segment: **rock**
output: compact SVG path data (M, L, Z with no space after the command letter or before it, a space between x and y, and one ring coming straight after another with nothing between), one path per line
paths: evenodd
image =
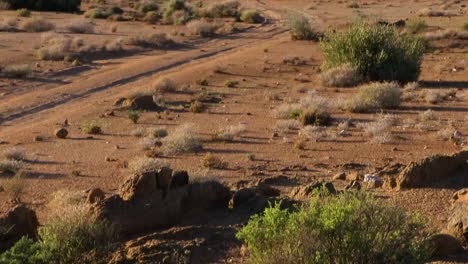
M333 176L333 180L345 180L346 178L346 173L342 172L338 173Z
M336 190L331 182L317 182L319 183L310 184L306 186L296 187L292 189L289 195L292 199L299 200L307 200L314 191L319 190L322 188L324 188L330 192L331 194L335 194Z
M243 204L247 202L251 199L255 198L256 196L257 195L255 190L251 188L243 188L245 189L241 189L234 193L233 197L232 198L231 205L235 208L236 208Z
M44 137L40 135L36 135L34 138L34 141L39 142L40 142L44 141Z
M93 204L99 201L104 199L105 198L105 194L102 190L98 188L93 188L95 189L90 190L87 196L86 202L89 204Z
M359 181L353 181L345 187L345 190L361 190L361 183L360 185Z
M125 201L132 201L134 200L138 201L143 200L151 195L157 188L157 180L156 182L157 172L145 172L140 174L134 175L129 178L121 185L120 190L120 197Z
M271 185L281 185L290 183L290 179L286 176L281 175L279 176L275 176L267 178L262 179L261 182L261 183Z
M256 186L255 190L257 194L264 196L271 197L275 197L280 195L280 191L278 189L274 188L269 185L265 184L260 184Z
M468 195L466 192L466 188L454 194L454 198L452 198L453 204L450 210L450 214L448 218L448 222L447 229L450 234L461 240L461 241L464 246L468 246Z
M188 171L175 171L173 174L169 184L169 190L174 189L182 187L189 184L189 176L187 172Z
M351 173L346 176L346 179L352 181L358 181L363 179L363 174L359 172L354 171L354 172Z
M128 106L132 109L139 110L156 110L160 107L154 102L153 97L152 95L142 95L137 97L132 99L133 100L127 99L123 104L124 106Z
M366 185L371 188L378 188L382 186L383 186L384 181L379 177L375 175L369 174L368 174L364 176L364 182L368 184Z
M127 99L123 97L119 98L112 104L115 106L121 106Z
M68 130L64 128L59 128L54 131L54 135L58 138L64 139L65 138L68 136Z
M462 246L459 240L452 236L448 234L437 234L430 237L432 238L429 239L433 249L432 254L433 257L446 257L446 256L454 254L463 250Z
M18 205L4 213L5 214L0 215L0 227L10 231L2 238L0 245L0 253L14 245L21 237L26 236L32 238L36 238L37 234L37 230L39 223L35 212L32 210L22 205Z
M162 190L168 190L172 177L172 173L173 173L172 169L171 169L167 167L163 167L158 171L156 179L157 185L158 188Z
M397 180L397 184L400 189L411 188L415 188L432 187L435 183L449 179L452 175L453 177L458 170L468 170L468 150L463 151L450 155L437 155L429 157L417 162L411 162L400 174Z

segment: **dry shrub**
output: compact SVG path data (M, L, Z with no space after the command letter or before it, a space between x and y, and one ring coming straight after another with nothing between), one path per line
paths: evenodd
M243 124L239 124L237 125L233 125L222 128L215 136L215 139L218 140L230 142L237 138L241 137L242 133L246 132L246 126Z
M105 43L104 48L107 51L112 52L116 52L124 50L124 46L123 48L124 42L122 37L118 37L118 38L108 41Z
M301 125L299 121L294 119L291 119L287 120L278 120L275 125L274 130L278 132L286 133L291 132L297 130L300 126Z
M5 160L0 160L0 173L10 173L8 174L16 173L22 168L24 167L24 163L20 161L4 159Z
M25 152L23 149L15 147L11 147L13 148L9 148L4 151L3 152L3 157L8 160L12 160L21 161L25 160L26 157Z
M165 33L156 33L148 36L139 35L132 37L127 40L127 44L129 45L147 47L157 48L161 48L170 47L176 43Z
M457 32L451 29L444 29L446 30L441 30L433 32L429 32L424 35L424 39L429 40L439 40L444 39L451 38L457 35Z
M385 116L379 118L378 121L373 122L365 125L364 129L367 135L372 137L372 141L376 142L381 144L390 143L393 139L391 132L391 128L398 122L398 120L395 116L391 115L383 115Z
M193 125L189 124L184 124L176 129L173 133L166 137L162 141L163 143L162 150L165 155L171 155L184 153L197 152L202 150L202 145L201 141L196 134L196 131Z
M175 82L171 79L167 78L163 78L156 80L156 81L153 85L153 93L156 94L161 94L175 92L177 88L177 86Z
M429 109L419 114L419 120L422 121L432 121L437 119L437 116L434 111Z
M457 15L455 12L443 10L435 10L431 8L424 8L419 10L415 13L419 16L434 17L456 16Z
M264 19L260 13L259 11L251 9L245 9L247 10L242 10L242 11L240 15L240 20L243 22L253 24L261 23L265 20Z
M397 83L393 82L376 82L367 84L360 87L357 93L353 97L346 101L346 107L349 111L354 112L365 112L382 109L394 109L400 106L401 98L401 91L400 87Z
M144 150L149 150L153 149L156 145L157 141L155 138L151 137L143 137L138 143L141 149Z
M24 78L30 76L32 73L32 69L30 65L24 64L19 64L15 65L10 65L6 66L2 69L1 67L0 70L0 74L8 78Z
M421 19L413 19L409 21L408 20L406 27L407 31L413 34L419 33L420 32L426 29L428 26L425 20Z
M320 142L324 141L328 138L332 139L330 140L334 140L336 139L336 135L334 135L325 130L325 128L320 126L307 125L300 130L298 134L300 138L305 138L314 142Z
M55 27L55 25L47 20L46 20L42 18L36 18L36 17L24 21L21 25L21 29L26 31L29 32L43 32L53 30Z
M453 138L456 130L454 128L450 127L449 128L445 128L437 132L437 137L442 140L447 141Z
M7 31L5 32L11 31L15 31L18 24L18 20L15 18L3 18L0 22L0 32Z
M358 85L362 80L356 68L349 64L343 64L343 65L330 69L322 73L320 77L323 85L327 87L349 87Z
M72 54L72 40L70 37L61 35L53 34L44 34L42 37L42 41L41 45L42 47L37 50L37 55L39 59L44 60L61 60L65 58L65 56Z
M440 91L436 91L430 90L431 91L426 91L424 94L424 98L427 103L436 104L438 104L444 101L444 99L445 95L441 92Z
M6 181L5 180L4 187L5 191L12 200L20 201L21 194L22 194L26 185L25 181L25 177L24 174L19 171L16 175Z
M81 123L80 127L82 131L88 134L100 134L102 133L102 129L98 121L92 120L90 121L85 121Z
M301 14L297 13L292 13L288 15L286 23L287 26L290 31L291 37L294 40L318 40L321 34L317 31L311 23L308 18Z
M65 27L66 30L72 33L83 34L89 34L94 33L94 24L91 23L86 21L76 21L78 22L74 22L67 25Z
M208 20L193 20L188 23L187 22L187 27L192 35L197 35L202 37L206 37L214 35L218 29L222 26L220 23L207 21Z
M217 18L230 17L234 17L238 16L240 3L236 0L227 0L229 1L220 2L216 2L211 4L207 7L204 9L200 10L199 15L199 16L204 17Z
M218 169L223 169L227 168L228 164L219 158L215 156L211 153L207 153L201 160L201 165L203 168Z
M163 161L159 159L152 158L146 157L137 157L128 162L128 167L132 173L137 174L143 174L141 173L156 171L165 166L167 166L167 164Z

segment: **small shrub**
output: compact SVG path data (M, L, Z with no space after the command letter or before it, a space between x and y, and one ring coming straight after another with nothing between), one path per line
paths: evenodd
M201 160L201 165L203 168L218 169L224 169L226 168L228 164L217 157L210 153L207 153Z
M253 24L261 23L265 20L264 19L260 13L259 11L250 9L245 9L247 10L243 10L240 15L240 20L243 22Z
M234 88L238 86L239 84L239 82L234 80L228 80L227 82L226 80L225 86L229 88Z
M161 78L163 79L158 79L153 85L153 92L156 94L161 94L175 92L177 88L177 86L175 82L171 79L167 78Z
M93 8L86 11L84 15L86 18L97 19L107 19L114 15L113 10L109 8L105 8L97 7L98 8Z
M29 17L31 16L31 12L28 9L22 8L20 9L19 9L16 11L18 16L21 17Z
M162 150L164 154L169 155L185 153L196 152L202 150L202 144L200 140L196 135L195 130L193 126L189 124L185 124L178 128L171 134L162 140L163 143Z
M238 15L240 3L236 0L230 0L222 2L217 2L210 5L206 8L202 10L200 16L205 17L215 18L232 17L237 17Z
M331 120L331 118L329 112L321 109L310 108L310 109L303 110L299 116L299 121L305 126L310 125L325 126L330 124Z
M209 85L208 80L204 79L200 79L196 81L197 84L201 86L207 86Z
M163 138L169 135L166 129L162 128L152 128L147 130L147 135L156 138Z
M24 21L21 25L21 29L26 31L29 32L43 32L53 30L55 27L55 25L47 20L41 18L37 18L35 17Z
M84 21L81 21L77 22L71 23L65 26L66 30L67 30L72 33L83 34L89 34L94 33L94 26L92 23Z
M24 176L20 171L15 174L15 176L9 179L5 182L4 187L5 191L12 200L14 200L19 201L25 187L25 181Z
M402 209L392 207L366 194L357 192L346 192L336 196L324 195L314 195L307 207L301 207L296 210L281 209L281 205L278 203L268 208L261 214L253 216L245 227L240 230L236 236L245 243L249 252L249 258L252 263L380 263L424 263L428 260L430 249L428 239L429 235L423 220L418 215L409 215Z
M214 35L216 32L221 26L221 24L215 22L211 22L204 20L193 20L188 23L187 22L187 27L191 33L191 34L196 35L203 37L208 37Z
M392 115L383 115L385 116L379 118L377 121L367 124L364 128L365 131L368 136L372 137L372 140L377 143L384 144L389 143L391 142L393 138L391 133L391 129L396 123L398 121L396 117Z
M150 1L143 1L139 3L138 11L141 13L145 13L146 14L149 12L153 12L158 10L159 8L156 2L152 0L148 0Z
M237 138L241 137L242 133L246 132L246 127L243 123L238 125L234 125L228 126L222 129L216 134L215 139L223 141L230 142Z
M429 109L419 114L419 120L422 121L429 121L436 120L437 118L437 116L434 111Z
M153 11L149 11L151 12L147 12L143 19L146 22L150 24L152 24L156 23L159 19L160 17L158 13Z
M46 34L42 36L42 47L37 50L37 55L39 59L44 60L62 60L67 57L72 58L73 54L72 48L79 49L82 45L82 43L76 39L72 39L69 37L61 35L50 34Z
M0 21L0 32L2 32L15 31L17 26L18 22L16 18L5 18Z
M5 159L4 160L0 160L0 173L7 173L12 174L16 173L22 168L24 167L23 162L15 160L11 160Z
M141 149L144 150L151 150L156 146L157 140L155 138L151 137L145 137L141 139L139 143Z
M425 20L419 19L413 19L415 20L411 20L407 23L406 27L409 33L415 34L421 32L427 28L427 24Z
M414 81L418 79L422 57L425 50L425 45L423 41L412 36L408 35L400 35L392 26L382 25L375 25L365 22L353 23L347 31L328 31L320 42L320 46L324 54L324 62L321 69L325 70L345 64L349 64L356 68L358 72L364 80L371 81L397 81L403 83Z
M127 117L135 124L137 124L139 119L140 119L140 112L136 110L128 110L127 113Z
M9 65L0 70L0 74L8 78L24 78L30 76L32 72L32 67L26 64L19 64L17 65Z
M81 124L81 130L88 134L98 134L102 133L102 131L101 127L97 121L86 121Z
M194 101L190 104L189 111L193 113L201 113L205 110L206 106L201 102L197 100L198 101Z
M104 49L109 52L118 52L124 50L123 44L123 38L119 37L113 40L107 41L104 46Z
M22 161L26 159L25 150L15 147L12 148L6 149L3 153L3 157L8 160Z
M357 94L346 102L346 108L353 112L365 112L374 110L385 109L393 109L399 107L401 100L401 91L399 85L395 83L390 83L386 82L384 83L372 83L359 87Z
M465 22L463 25L463 30L467 30L468 32L468 22Z
M355 86L361 82L361 77L356 68L348 64L344 64L337 67L329 69L320 75L321 79L323 85L327 87L348 87Z
M147 172L151 172L156 171L165 166L167 164L163 161L158 159L145 157L138 157L133 159L128 163L128 167L131 171L133 173L138 175Z
M351 3L346 6L349 8L360 8L360 5L358 3L354 2Z
M430 32L428 32L422 36L426 40L430 40L430 41L446 39L453 37L457 35L457 32L451 29L444 29L446 30L441 30Z
M165 33L156 33L148 36L139 35L132 37L128 39L127 44L137 46L156 48L160 48L169 47L173 45L174 45L174 41Z
M274 130L280 132L287 133L285 132L290 132L296 130L301 126L300 122L294 119L290 120L278 120L275 126Z
M288 16L287 21L287 26L290 31L291 37L294 40L318 40L320 36L320 34L315 31L312 27L310 22L308 18L298 13L293 13Z

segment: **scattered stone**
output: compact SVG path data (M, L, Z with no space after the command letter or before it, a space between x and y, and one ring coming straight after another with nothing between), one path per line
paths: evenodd
M366 182L368 187L373 188L378 188L382 186L383 186L384 181L379 177L375 175L371 174L368 174L364 176L364 182Z
M54 135L58 138L64 139L65 138L68 136L68 130L64 128L59 128L54 131Z
M433 257L445 257L459 252L463 249L461 244L459 240L452 236L448 234L438 234L431 236L430 241L431 244L433 249L432 254Z
M359 181L353 181L345 187L345 190L361 190L361 183L360 185Z
M39 142L40 142L44 141L44 137L41 135L37 135L34 137L34 141Z
M333 180L345 180L346 178L346 173L344 172L340 172L338 173L333 176Z
M119 98L115 101L113 105L116 106L122 106L122 105L127 99L123 97L122 97L120 98Z
M91 190L88 193L86 201L89 204L93 204L99 201L104 199L105 197L105 193L99 188L95 188Z

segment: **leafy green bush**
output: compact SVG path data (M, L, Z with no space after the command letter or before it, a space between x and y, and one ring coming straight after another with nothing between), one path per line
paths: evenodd
M73 12L79 10L81 4L81 0L0 0L0 3L6 3L13 9L18 9L25 8L30 10L49 11L54 11Z
M354 112L366 112L374 110L385 109L394 109L398 107L401 102L401 89L397 83L391 83L387 82L381 83L375 82L377 83L372 83L359 87L357 94L356 94L346 102L346 107L349 111Z
M383 25L376 25L365 22L353 23L347 31L340 31L332 30L328 31L322 39L320 45L324 55L324 62L321 68L325 70L345 64L349 64L357 68L358 72L362 75L363 79L369 81L397 81L403 83L414 81L418 79L420 72L420 67L423 54L425 50L425 45L424 41L409 35L400 35L393 26Z
M290 31L291 37L294 40L318 40L320 36L320 34L313 29L310 22L308 18L301 14L297 13L291 13L288 17L286 23L286 24Z
M246 226L237 233L237 237L247 244L251 263L338 263L425 263L428 257L429 249L424 222L416 215L408 215L401 209L388 206L363 193L355 192L347 192L337 196L323 195L317 195L312 198L308 207L302 207L295 211L282 210L279 203L266 209L263 214L253 216Z

